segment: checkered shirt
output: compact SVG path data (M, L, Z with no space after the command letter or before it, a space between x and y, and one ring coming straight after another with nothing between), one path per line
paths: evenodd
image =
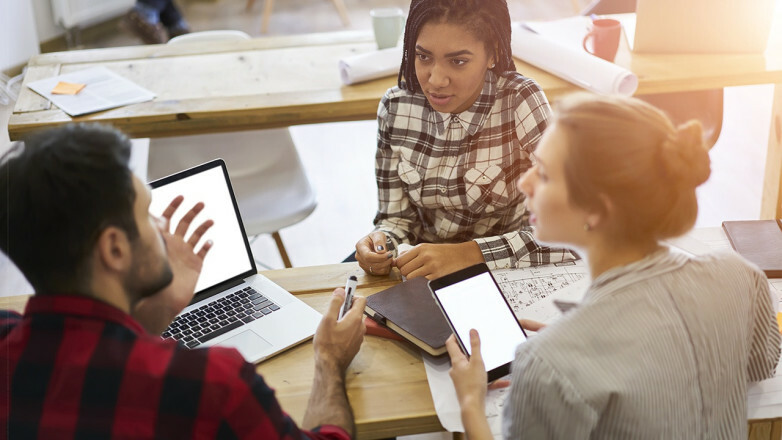
M396 87L389 89L381 100L378 110L378 147L376 155L376 176L378 189L379 209L374 221L376 230L385 232L389 238L388 249L395 250L400 243L457 243L472 240L477 242L489 267L493 269L545 264L575 259L574 255L567 250L544 247L534 242L522 193L517 189L516 182L532 164L530 156L546 127L551 111L545 95L536 82L516 72L507 72L499 76L488 70L482 91L471 107L460 114L440 113L432 108L422 93L411 93Z
M325 425L313 431L300 430L280 408L272 390L236 350L217 347L189 350L172 341L148 334L133 318L116 308L86 297L74 296L36 296L29 300L24 316L8 311L0 311L0 377L0 437L15 439L103 438L108 439L151 439L155 438L232 439L349 439L348 434L339 427Z

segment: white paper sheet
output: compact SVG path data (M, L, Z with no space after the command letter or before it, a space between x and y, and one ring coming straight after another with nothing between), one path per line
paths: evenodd
M77 116L126 105L148 101L154 98L155 94L102 66L87 69L29 83L28 87L48 99L69 115ZM57 95L50 93L59 81L81 84L87 84L77 95Z
M364 53L349 57L344 58L339 61L339 68L341 80L344 84L348 85L383 77L398 73L401 64L402 54L402 46L396 46L396 47Z
M521 23L513 23L511 48L514 56L588 90L602 94L617 94L629 96L635 92L638 86L638 77L629 70L610 62L606 61L588 53L580 45L575 47L549 37L535 33Z
M464 432L460 414L461 414L454 386L450 378L449 371L451 366L448 356L434 357L426 353L422 352L427 378L438 418L442 426L449 432ZM505 402L508 389L501 389L489 390L486 399L486 413L492 433L495 439L502 439L502 408Z

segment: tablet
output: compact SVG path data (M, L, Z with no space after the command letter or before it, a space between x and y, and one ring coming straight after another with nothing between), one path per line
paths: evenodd
M471 347L469 333L470 329L477 329L481 339L481 352L490 382L508 374L518 345L526 340L526 335L514 313L485 263L481 263L461 270L429 282L429 287L435 300L450 326L463 352L471 356Z

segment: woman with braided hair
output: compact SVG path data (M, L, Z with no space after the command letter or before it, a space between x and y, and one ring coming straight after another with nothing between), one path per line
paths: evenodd
M521 322L528 329L541 331L518 346L511 370L510 387L503 414L503 438L610 439L747 439L747 384L772 376L780 354L780 335L767 279L762 271L733 252L694 256L671 250L661 241L684 234L693 226L697 215L696 188L710 176L710 163L700 124L694 120L676 128L661 111L637 99L582 94L559 101L553 120L535 153L536 164L517 183L525 194L537 240L575 247L586 259L593 279L580 304L543 330L540 323ZM486 372L481 359L479 333L471 330L471 358L465 357L452 337L446 343L452 362L452 374L468 439L492 438L485 416Z
M394 265L408 278L423 276L431 279L483 261L493 268L514 267L563 261L575 258L569 251L541 247L533 240L523 206L523 196L513 184L531 164L530 156L546 126L550 111L547 99L536 82L517 73L510 51L511 27L506 0L412 0L405 29L403 55L397 85L386 92L379 105L376 168L379 202L374 231L357 242L355 256L363 270L376 275L386 275ZM405 243L416 247L398 254L398 246Z

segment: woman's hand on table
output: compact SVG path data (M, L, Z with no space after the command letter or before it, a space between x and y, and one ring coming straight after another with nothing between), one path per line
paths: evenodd
M452 244L438 244L424 243L417 245L408 251L400 254L395 260L395 264L399 269L402 275L409 279L422 276L428 279L435 279L462 269L485 261L482 253L477 243L472 241L462 243Z

